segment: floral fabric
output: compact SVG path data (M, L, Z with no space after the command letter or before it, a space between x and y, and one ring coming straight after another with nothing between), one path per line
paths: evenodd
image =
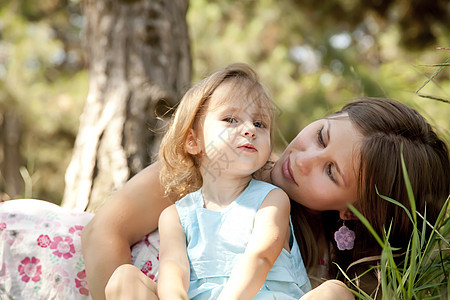
M81 251L81 231L94 215L84 212L74 212L48 202L38 200L22 199L0 203L0 299L90 299L86 278L86 273ZM156 280L158 274L159 258L158 254L159 246L159 234L155 232L146 236L132 248L132 263L140 269L149 277Z

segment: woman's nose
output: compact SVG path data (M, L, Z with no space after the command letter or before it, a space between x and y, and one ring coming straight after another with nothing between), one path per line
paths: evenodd
M301 151L296 154L294 160L294 167L298 169L298 171L305 175L308 175L311 171L316 163L318 156L313 153L307 152L305 151ZM295 170L293 170L294 172L295 174Z

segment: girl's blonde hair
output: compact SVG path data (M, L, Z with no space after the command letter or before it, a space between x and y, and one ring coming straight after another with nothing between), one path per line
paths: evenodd
M260 82L257 74L249 65L242 63L235 63L217 71L201 81L188 90L181 100L172 119L168 129L163 138L160 146L158 159L161 163L160 178L161 183L165 190L166 194L173 193L177 198L199 189L202 184L202 179L199 168L199 162L197 157L188 153L185 148L185 144L189 134L190 130L197 126L196 123L204 113L210 99L215 90L224 82L231 84L229 93L226 101L236 98L238 95L240 99L251 99L256 102L255 104L264 109L264 113L269 115L270 122L273 123L273 117L275 110L272 100L267 90ZM272 133L272 124L270 124L270 129Z

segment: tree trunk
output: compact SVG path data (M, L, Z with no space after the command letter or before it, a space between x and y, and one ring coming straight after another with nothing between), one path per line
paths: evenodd
M21 127L19 118L13 109L4 111L0 109L0 200L7 200L19 197L24 194L24 181L19 171L22 164L22 158L20 154L20 147ZM25 196L30 196L28 192Z
M72 159L66 172L66 184L62 206L78 210L96 211L113 191L121 187L132 176L149 164L157 151L161 134L156 129L159 124L156 111L161 112L162 108L175 105L189 86L191 73L191 62L189 40L186 19L188 0L84 0L85 26L85 41L89 63L89 74L90 80L89 91L81 119Z

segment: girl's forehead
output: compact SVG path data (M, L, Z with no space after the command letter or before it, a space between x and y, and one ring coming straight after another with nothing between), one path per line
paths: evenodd
M239 84L232 81L222 83L212 94L208 104L208 109L211 110L231 108L238 110L253 110L260 111L264 113L270 113L273 109L273 105L269 97L260 90L254 86L243 83Z
M243 117L244 115L248 116L252 118L256 118L264 120L269 123L273 118L273 110L264 106L260 101L254 101L254 99L245 98L239 99L234 98L224 101L219 101L215 103L211 101L208 106L207 111L214 113L222 114L229 116L234 116L232 115Z

